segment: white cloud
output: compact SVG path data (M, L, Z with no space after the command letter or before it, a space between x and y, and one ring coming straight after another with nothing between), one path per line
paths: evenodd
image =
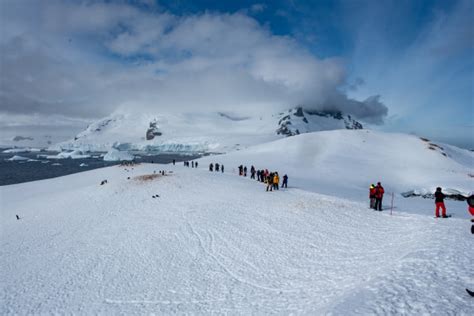
M147 11L126 4L52 1L45 2L16 1L5 4L0 17L5 25L0 41L2 53L1 68L0 112L29 114L37 113L87 117L101 117L120 107L132 107L162 112L179 111L224 111L230 108L235 112L273 112L300 104L318 108L331 108L344 111L371 122L380 123L388 109L375 98L361 102L347 98L339 89L345 83L346 77L343 63L337 59L317 59L290 37L276 36L252 18L242 13L228 14L204 14L180 16L154 10Z

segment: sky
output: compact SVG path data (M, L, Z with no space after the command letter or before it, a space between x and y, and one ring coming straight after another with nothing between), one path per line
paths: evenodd
M100 1L62 0L35 1L29 0L0 0L0 134L52 133L71 138L89 123L119 110L140 111L153 113L192 112L233 112L237 114L271 114L299 105L312 109L335 110L352 115L369 127L383 131L411 133L468 148L474 148L474 1L403 1L376 0L314 1L282 0L269 1L137 0Z

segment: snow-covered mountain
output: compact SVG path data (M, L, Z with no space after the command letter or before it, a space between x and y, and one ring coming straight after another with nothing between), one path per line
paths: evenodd
M205 113L166 114L159 115L143 113L117 112L88 126L88 128L69 141L59 143L50 148L57 150L108 151L111 147L123 150L143 150L169 152L227 152L297 134L318 131L341 129L362 129L362 124L353 119L350 115L345 115L339 112L320 112L304 110L301 106L278 114L263 116L244 116L221 112Z
M363 125L348 115L344 115L340 112L316 111L306 110L301 107L297 107L288 111L288 113L280 113L280 117L278 124L277 134L288 136L294 136L303 133L307 133L316 131L320 131L340 129L363 129Z

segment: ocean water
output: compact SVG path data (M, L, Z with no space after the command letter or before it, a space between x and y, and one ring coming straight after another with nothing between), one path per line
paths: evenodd
M0 153L0 186L52 178L89 170L120 164L120 162L111 162L103 161L103 157L79 159L48 159L40 157L43 155L55 155L58 153L43 152L39 153L20 153L12 154ZM195 159L201 156L196 155L192 156L188 155L162 154L133 153L138 157L134 160L137 162L156 163L166 164L171 163L175 158L176 162L180 162ZM8 161L8 159L15 155L24 157L37 161ZM99 157L99 153L90 155Z

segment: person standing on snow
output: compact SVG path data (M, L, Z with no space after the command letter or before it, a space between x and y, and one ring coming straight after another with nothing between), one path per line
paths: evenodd
M222 163L221 168L221 172L224 173L224 166Z
M256 171L255 172L255 168L252 164L250 171L251 173L251 177L249 178L254 179L255 179L255 175Z
M373 184L371 184L369 190L370 207L371 209L375 209L375 185Z
M243 170L244 170L244 177L248 176L247 175L247 167L245 166Z
M212 173L213 169L213 165L211 162L209 166L209 171L211 171Z
M267 188L266 186L266 191L272 191L273 185L273 174L271 173L267 176L266 180Z
M469 206L468 209L470 214L474 217L474 195L471 195L468 199L467 197L467 202ZM471 227L471 234L474 234L474 223ZM474 218L473 219L472 217L471 222L474 222Z
M220 166L217 162L215 165L215 171L217 172L221 171L219 170Z
M382 211L382 201L384 193L384 188L382 187L380 182L378 182L376 187L375 188L375 204L374 209L380 211Z
M474 217L474 195L471 195L471 196L467 198L468 208L469 213ZM474 297L474 291L470 290L466 288L467 293L472 297ZM474 234L474 224L472 225L471 226L471 234ZM471 218L471 222L474 222L474 218Z
M279 177L278 172L275 172L275 174L273 178L273 182L274 188L275 190L279 190Z
M282 188L287 188L288 176L285 174L283 177Z
M436 207L435 210L435 214L436 218L439 218L440 217L439 212L440 207L442 211L442 216L443 218L447 218L446 212L446 208L444 202L444 200L446 196L442 193L442 188L437 186L435 194L435 203Z

